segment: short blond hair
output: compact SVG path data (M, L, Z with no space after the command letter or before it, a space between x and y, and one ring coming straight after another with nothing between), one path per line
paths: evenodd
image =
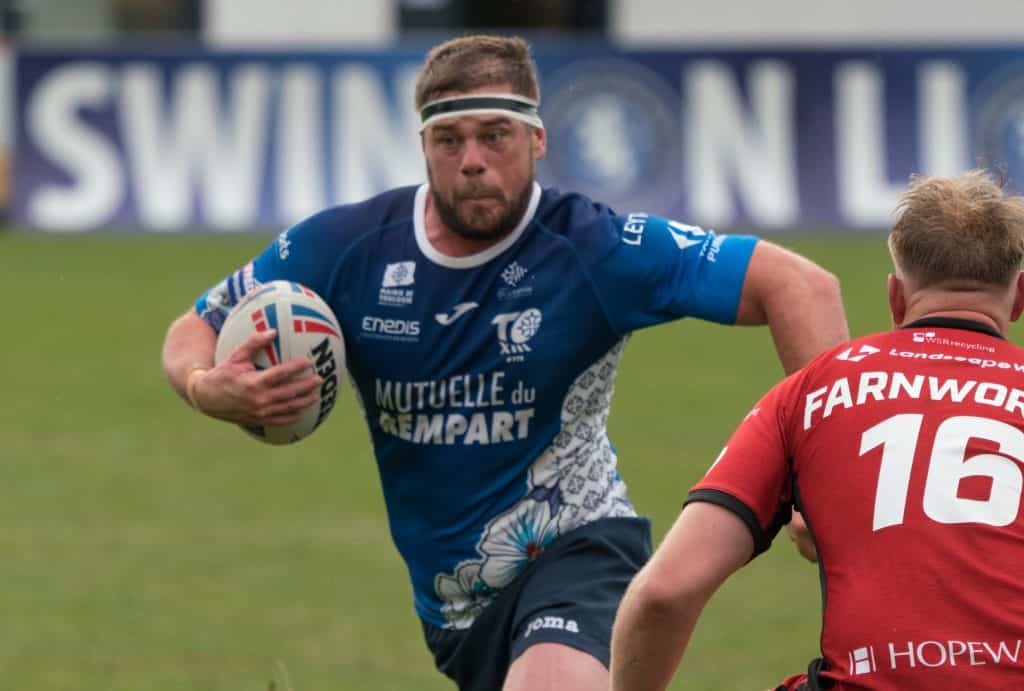
M938 287L950 290L975 290L1008 285L1019 272L1024 251L1024 198L1005 194L1002 186L985 170L976 169L954 177L913 176L909 187L900 197L896 209L899 216L888 237L889 248L898 270L908 274L921 288Z
M443 95L466 92L484 87L509 84L513 93L539 102L539 86L536 67L531 57L529 45L523 38L482 35L471 35L450 40L433 48L426 57L415 87L415 106L418 112L425 105Z

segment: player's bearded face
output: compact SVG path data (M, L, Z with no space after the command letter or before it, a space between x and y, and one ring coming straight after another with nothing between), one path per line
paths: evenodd
M447 192L437 187L428 166L431 194L439 216L444 224L456 234L467 239L478 240L498 239L512 232L523 216L530 202L534 177L534 166L531 158L529 174L526 181L515 191L510 194L501 188L478 180L471 180Z
M535 174L534 143L527 127L507 137L508 141L492 148L481 146L467 159L465 154L450 156L445 154L443 145L435 155L427 154L427 170L433 204L443 224L458 236L475 241L497 240L512 232L523 217L531 199Z

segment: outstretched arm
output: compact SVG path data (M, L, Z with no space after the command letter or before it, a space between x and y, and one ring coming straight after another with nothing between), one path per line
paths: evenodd
M214 366L214 355L217 337L216 332L191 309L171 324L165 339L163 349L163 366L165 374L173 389L196 409L211 417L248 426L280 425L295 422L303 410L317 401L321 378L314 373L307 376L301 376L311 368L307 358L297 358L263 370L257 370L253 363L254 356L274 339L274 330L254 334L240 344L226 360Z
M750 531L738 516L726 509L710 503L694 502L685 508L650 561L632 581L620 606L613 629L611 660L612 691L659 691L667 687L680 662L703 607L725 579L749 560L755 548Z
M837 278L810 260L763 239L756 246L748 267L736 319L736 324L747 325L768 324L781 362L787 374L794 372L825 350L849 339L848 329Z

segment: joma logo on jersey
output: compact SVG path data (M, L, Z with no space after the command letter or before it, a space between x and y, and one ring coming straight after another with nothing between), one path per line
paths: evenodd
M523 362L525 354L532 351L527 342L535 336L539 329L542 319L542 312L534 307L524 311L498 314L491 322L497 327L497 335L502 355L506 356L507 362Z
M563 630L572 633L579 633L578 623L574 620L556 616L546 616L542 617L538 617L529 623L523 638L528 638L532 633L544 629L548 629Z

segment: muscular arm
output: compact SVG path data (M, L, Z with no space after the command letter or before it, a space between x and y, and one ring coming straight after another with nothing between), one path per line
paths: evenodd
M630 585L620 607L614 624L610 665L613 691L653 691L667 688L680 662L703 607L725 579L747 562L754 550L753 538L742 520L728 510L713 504L697 502L686 507L650 561L640 572Z
M838 279L810 260L762 239L757 245L749 263L735 323L742 325L768 324L781 362L787 374L794 372L823 351L849 339Z

